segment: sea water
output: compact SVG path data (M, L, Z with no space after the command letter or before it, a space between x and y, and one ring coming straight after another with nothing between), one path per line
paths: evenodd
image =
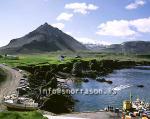
M103 109L109 105L117 108L121 108L122 106L122 102L125 100L129 100L130 98L130 92L132 95L134 100L138 97L141 99L145 100L146 102L150 102L150 66L144 66L142 67L137 67L128 69L116 70L112 73L103 78L107 79L105 80L109 80L113 81L113 84L103 83L97 82L96 80L90 79L89 78L89 82L85 83L84 82L72 83L70 86L75 89L98 89L104 91L112 90L117 93L115 94L108 93L96 94L89 94L79 93L73 94L73 98L77 100L78 100L75 104L75 111L79 112L90 111L97 111L101 109ZM144 85L144 88L142 88L136 87L139 85Z

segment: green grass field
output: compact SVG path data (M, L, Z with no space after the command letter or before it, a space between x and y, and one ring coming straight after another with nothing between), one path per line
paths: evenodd
M44 117L43 116L41 113L37 112L13 112L8 111L4 112L0 112L0 119L46 119L48 118Z
M0 58L0 62L1 64L3 63L12 66L29 65L34 64L38 65L49 64L58 64L65 63L69 62L74 59L75 56L78 55L82 56L82 59L85 60L89 60L93 59L102 60L104 59L111 60L129 61L127 60L135 61L139 61L137 62L144 61L150 61L150 55L127 55L119 54L107 53L91 52L80 52L76 53L68 52L51 52L53 53L40 54L24 55L19 55L18 54L19 58L18 60L13 60L5 58ZM59 61L59 56L62 54L67 56L64 61Z
M0 83L4 81L7 77L7 76L6 72L2 69L0 67Z

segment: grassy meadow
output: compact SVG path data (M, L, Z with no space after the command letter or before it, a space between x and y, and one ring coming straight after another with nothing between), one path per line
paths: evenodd
M39 65L54 64L58 64L70 62L74 59L75 59L75 56L78 55L82 57L82 60L86 60L88 61L93 59L102 60L111 60L128 61L135 61L139 62L144 61L150 61L150 55L136 55L132 54L128 55L121 54L109 53L91 52L79 52L75 53L69 52L51 52L53 53L38 54L34 54L26 55L27 54L16 55L20 58L16 60L12 59L2 58L0 58L0 64L6 64L14 67L16 66L33 65L31 64ZM63 55L68 56L63 60L65 61L60 61L59 58L60 55Z
M0 115L0 119L48 119L45 117L43 117L41 113L37 112L13 112L8 111L4 112L1 112Z

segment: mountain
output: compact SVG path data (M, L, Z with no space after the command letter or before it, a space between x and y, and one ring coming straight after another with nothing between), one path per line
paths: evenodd
M72 51L82 50L86 50L86 47L82 44L80 43L72 37L63 32L57 28L53 27L47 23L46 23L42 25L35 30L24 36L23 37L11 40L9 44L8 45L1 48L0 47L0 52L5 53L39 53L44 52L59 51L63 51L67 50Z
M116 44L110 45L107 49L106 47L105 51L110 52L126 53L129 54L127 53L131 54L129 53L138 54L149 54L150 52L150 41L128 41L130 42L125 42L121 44Z
M106 45L98 44L83 44L87 47L86 48L92 51L103 51L107 46Z

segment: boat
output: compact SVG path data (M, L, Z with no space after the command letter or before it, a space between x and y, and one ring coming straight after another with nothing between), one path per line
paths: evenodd
M150 110L150 104L145 102L146 101L140 100L138 97L136 100L132 102L132 108L136 109L137 110Z
M12 96L8 96L4 97L3 102L3 103L7 108L9 110L21 110L28 111L37 110L38 108L38 103L35 103L35 101L33 99L24 97L18 97L15 95L10 95Z
M142 117L139 119L143 118L141 119L150 119L150 103L146 103L144 100L140 100L138 97L135 101L132 101L132 95L130 92L130 100L124 101L123 104L123 116L122 115L123 119L126 119L123 117L129 116L131 117L128 119L132 119L132 117Z

